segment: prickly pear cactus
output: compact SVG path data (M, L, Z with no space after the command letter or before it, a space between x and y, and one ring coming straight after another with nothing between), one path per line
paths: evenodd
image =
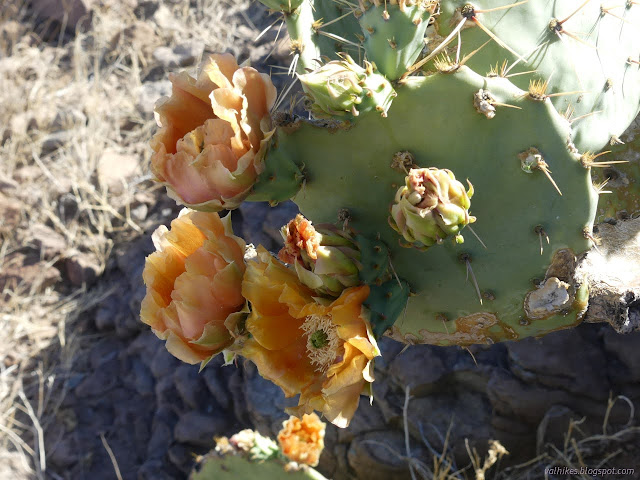
M288 397L300 393L299 405L287 410L297 416L317 409L336 425L347 426L357 406L357 395L371 393L373 359L380 354L375 340L385 333L403 342L458 345L516 340L574 326L582 321L589 302L589 284L576 268L581 257L598 243L593 228L600 197L619 162L600 149L617 142L640 108L640 3L631 1L607 8L590 1L521 1L399 0L379 1L307 0L287 2L263 0L268 7L280 12L290 34L292 83L300 82L309 116L293 116L297 95L290 106L275 98L269 78L223 55L213 56L199 77L175 76L172 98L160 104L162 128L154 144L153 170L179 202L198 208L188 197L206 198L207 211L234 208L242 201L295 202L303 214L282 227L284 247L277 258L262 248L246 250L243 262L222 247L244 244L214 218L195 222L204 243L179 245L180 233L171 233L170 245L158 238L157 247L169 263L146 274L150 288L144 318L181 358L205 361L218 352L196 342L210 331L222 331L227 361L239 354L253 361L262 375L280 385ZM235 300L216 309L216 320L208 318L204 275L211 277L212 292ZM197 122L188 115L191 104L207 127L192 148L183 148ZM636 191L626 188L623 198L599 205L607 212L635 203ZM181 288L179 294L169 288L172 281Z

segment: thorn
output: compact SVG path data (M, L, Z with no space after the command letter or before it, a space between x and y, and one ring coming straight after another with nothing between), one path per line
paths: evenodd
M603 253L598 249L598 245L601 243L600 239L593 236L588 227L585 227L582 232L585 238L591 241L593 245L594 250L596 250L599 254Z
M470 225L465 226L467 227L480 243L485 249L488 249L484 242L482 240L479 236L473 229Z
M594 162L595 159L601 156L612 152L610 151L606 151L595 155L590 152L586 152L582 155L580 160L582 164L585 168L596 167L605 168L611 165L616 164L629 163L629 161L612 161Z
M471 266L471 258L469 254L464 253L459 256L459 260L465 263L466 265L467 276L466 278L467 282L470 274L474 285L481 305L483 304L481 293L478 285L477 280Z
M561 25L565 23L567 21L577 13L588 4L591 0L586 0L584 3L568 16L564 19L563 20L558 22Z
M602 5L601 4L600 10L602 17L606 14L608 14L620 20L625 23L632 25L633 25L633 23L625 19L625 18L610 11L611 10L618 7L612 7L606 8Z
M594 183L593 186L596 191L598 195L608 193L613 193L610 191L603 190L610 180L610 178L606 178L603 182L599 183Z
M580 116L575 118L575 119L570 120L570 124L574 124L573 123L592 115L604 112L601 110L599 111L594 111Z
M547 178L552 184L558 193L562 196L562 193L556 183L551 176L551 172L547 163L544 159L539 151L535 147L531 147L526 151L519 154L518 156L521 161L521 168L527 173L531 173L535 170L539 170L543 172Z
M475 357L468 347L464 346L466 347L462 347L463 349L467 351L473 360L477 368L478 364Z
M392 271L401 289L403 288L403 286L401 282L391 261L391 257L389 252L388 256L389 264Z
M526 61L523 57L512 49L501 40L486 27L474 16L471 20L477 25L499 45L503 48L507 50L514 55L520 60L526 63Z
M614 135L612 135L609 142L611 146L616 145L623 145L625 144L618 136Z
M457 34L462 28L468 19L465 16L452 31L429 55L408 68L406 73L402 76L400 80L404 80L409 75L415 71L420 68L433 58L450 43Z
M542 226L543 225L538 225L534 228L534 232L539 236L540 250L540 254L543 255L543 243L542 241L543 235L546 239L548 245L550 242L549 236L547 234Z
M475 10L476 13L487 13L495 11L497 11L514 7L528 2L528 0L523 0L518 2L511 4L498 7L490 8L492 9Z

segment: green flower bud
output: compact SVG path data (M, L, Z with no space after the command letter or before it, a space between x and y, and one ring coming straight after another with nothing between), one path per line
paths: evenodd
M449 236L455 236L456 243L462 243L463 239L459 233L464 226L475 221L475 217L469 215L470 199L473 194L473 187L470 182L467 192L449 169L422 168L420 169L411 169L405 180L406 184L397 191L394 204L391 208L390 225L412 246L425 249L435 244L440 243Z
M348 55L344 55L343 60L331 61L313 72L299 76L303 89L313 101L310 109L312 114L318 118L331 118L338 117L346 119L350 119L364 113L375 110L385 117L393 98L397 95L390 83L385 77L374 71L372 65L367 62L364 68L356 64Z

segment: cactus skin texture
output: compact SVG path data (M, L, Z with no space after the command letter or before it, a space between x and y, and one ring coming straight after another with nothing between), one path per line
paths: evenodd
M626 2L610 7L582 0L513 2L502 0L421 2L364 0L350 11L342 1L306 0L294 11L283 13L290 35L298 74L313 77L329 60L344 59L346 53L365 71L369 61L377 66L376 75L385 76L397 96L387 97L386 118L372 108L350 109L367 102L363 96L347 108L327 110L309 89L311 120L276 113L276 128L262 173L249 200L267 200L275 203L291 197L311 222L343 224L357 237L380 245L375 251L364 249L360 279L372 287L368 305L375 334L386 333L407 343L454 344L463 345L520 339L578 325L588 303L588 286L573 277L577 257L595 245L593 227L602 187L593 185L617 171L629 181L600 203L599 220L625 209L630 214L640 206L636 165L594 164L618 159L619 145L609 157L593 158L603 147L616 142L640 110L640 3ZM465 242L455 232L423 251L401 246L402 237L387 222L396 194L412 168L449 170L461 183L472 182L475 192L470 209L477 222L464 226Z
M640 6L631 2L561 1L532 0L511 8L482 13L513 2L502 0L483 0L476 2L455 0L441 2L441 13L437 20L439 36L447 36L461 20L460 9L470 3L475 7L477 21L494 33L498 39L512 49L514 54L492 40L465 64L483 75L492 67L499 72L504 61L511 65L517 60L515 52L529 62L521 62L508 73L536 70L534 75L509 76L513 84L526 91L531 79L540 78L548 82L547 94L578 92L571 95L560 95L550 98L558 112L573 112L572 119L583 118L572 125L572 139L579 151L598 151L607 145L613 137L619 137L638 114L640 107L640 66L637 62L640 54ZM461 31L463 55L474 51L490 38L473 19L468 19ZM455 51L455 42L451 42L451 51Z
M297 471L285 472L284 463L281 459L272 459L261 461L252 460L241 454L231 454L221 455L216 452L212 452L201 460L199 470L194 472L189 476L190 480L239 480L270 479L279 480L283 479L298 480L327 480L319 472L309 467Z

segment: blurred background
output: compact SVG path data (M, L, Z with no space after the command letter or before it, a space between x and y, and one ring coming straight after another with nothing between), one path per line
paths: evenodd
M168 224L180 210L150 178L148 142L156 128L152 109L157 98L170 94L169 72L185 69L193 73L207 53L228 52L271 75L279 92L292 82L285 72L291 58L281 17L248 0L0 0L0 361L0 479L187 479L199 456L214 447L213 438L250 427L272 436L281 428L285 401L279 389L261 378L250 364L222 368L215 359L202 372L173 358L137 316L145 290L141 277L145 256L153 251L150 235L159 224ZM318 469L330 478L410 479L409 462L423 462L433 478L476 478L492 438L500 441L510 453L491 471L494 478L545 478L545 468L556 466L635 468L635 474L619 478L640 478L640 334L618 335L607 325L585 325L536 339L470 348L417 346L408 349L388 339L382 340L383 359L377 363L374 404L363 401L349 429L328 428L326 446ZM246 203L233 213L234 231L248 241L276 251L281 243L278 229L298 212L290 202L273 208L261 203ZM632 141L640 132L638 120L621 140ZM405 403L407 386L413 397ZM629 152L636 163L640 154Z

